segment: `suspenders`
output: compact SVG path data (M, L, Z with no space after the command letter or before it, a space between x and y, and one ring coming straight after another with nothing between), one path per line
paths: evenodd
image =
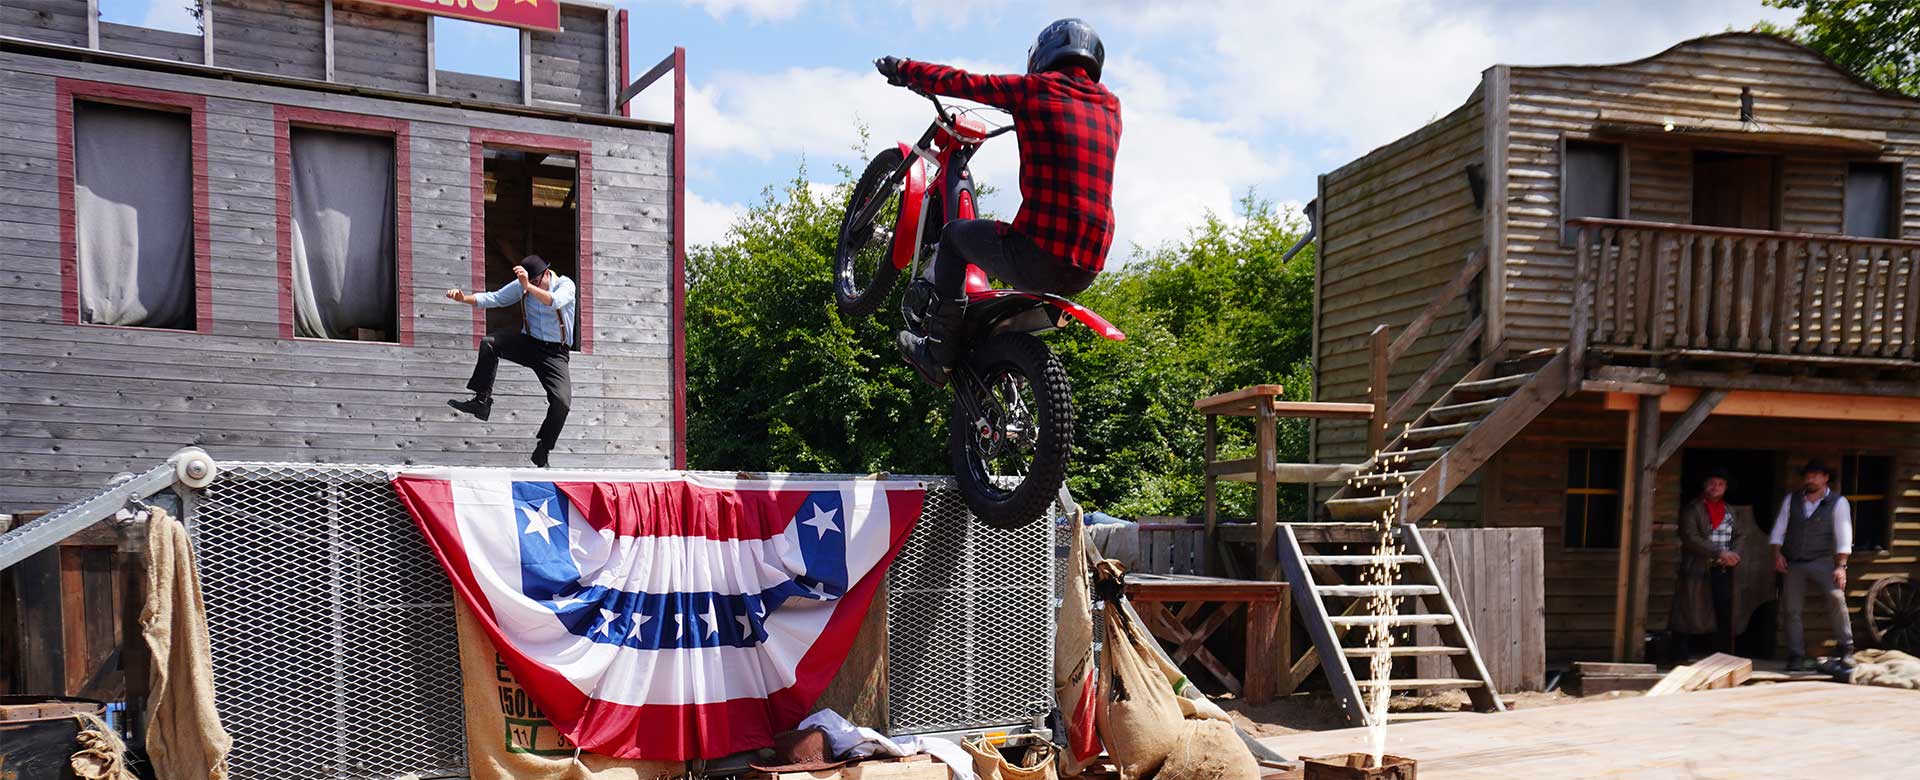
M553 311L560 335L559 343L571 350L574 342L568 337L568 331L562 311L556 307ZM520 305L523 322L527 322L527 308L526 304L527 296L523 289ZM527 331L530 336L530 325L526 325Z

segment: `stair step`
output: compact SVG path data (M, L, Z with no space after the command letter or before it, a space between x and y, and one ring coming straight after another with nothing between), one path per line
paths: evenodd
M1314 592L1323 596L1361 597L1370 596L1383 592L1392 596L1413 596L1438 595L1439 587L1428 585L1333 585L1331 586L1313 586Z
M1370 519L1382 517L1396 501L1396 496L1375 496L1359 498L1339 498L1326 500L1325 505L1331 517L1338 519Z
M1481 419L1493 411L1510 396L1499 396L1494 398L1464 403L1433 407L1426 413L1429 418L1443 422Z
M1486 685L1483 681L1465 678L1429 678L1425 679L1407 678L1391 678L1385 682L1389 690L1414 690L1460 688L1477 688ZM1368 679L1357 681L1357 685L1363 689L1377 687L1378 681Z
M1386 556L1364 555L1307 555L1302 557L1306 565L1352 566L1366 566L1385 561L1404 564L1421 562L1418 555L1392 555Z
M1461 647L1435 646L1394 646L1389 649L1389 655L1393 657L1440 656L1465 655L1468 649ZM1351 658L1370 658L1378 653L1376 649L1371 647L1361 647L1357 648L1343 648L1343 654Z
M1395 450L1382 453L1374 460L1373 464L1376 468L1387 467L1397 467L1402 465L1431 463L1437 460L1447 452L1449 448L1442 446Z
M1509 375L1474 381L1458 383L1452 388L1454 392L1460 392L1484 395L1503 394L1520 388L1533 378L1533 373L1518 373Z
M1402 615L1376 616L1370 615L1335 616L1328 619L1337 628L1359 627L1369 627L1383 624L1390 627L1451 625L1456 621L1451 615L1439 614L1406 614Z
M1353 477L1347 482L1351 487L1370 489L1398 487L1411 482L1419 476L1423 470L1401 470Z
M1412 442L1432 442L1459 438L1466 435L1476 425L1475 421L1408 429L1401 433L1401 440Z

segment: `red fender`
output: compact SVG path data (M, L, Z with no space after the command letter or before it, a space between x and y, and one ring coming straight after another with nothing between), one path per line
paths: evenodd
M1021 297L1047 303L1060 309L1104 338L1117 341L1125 340L1125 334L1097 313L1069 299L1058 295L999 288L980 291L969 291L968 298L970 302L984 301L1010 297Z
M904 182L899 214L891 248L893 265L898 269L905 270L910 266L918 250L923 232L924 208L927 183L925 161L917 155L912 147L902 141L897 147L910 162Z

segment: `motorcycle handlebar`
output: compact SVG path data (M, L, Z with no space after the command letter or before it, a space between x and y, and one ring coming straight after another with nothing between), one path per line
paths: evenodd
M951 125L955 122L954 117L936 95L918 88L909 87L912 92L928 99L934 105L937 115L944 124ZM999 128L988 133L984 138L989 139L1002 135L1015 129L1013 123Z

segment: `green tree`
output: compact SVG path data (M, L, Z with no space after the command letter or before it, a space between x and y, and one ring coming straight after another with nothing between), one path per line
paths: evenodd
M842 169L840 183L824 194L809 185L804 169L778 189L769 188L717 245L696 247L689 253L687 298L689 457L692 467L725 470L945 473L947 393L926 387L895 355L891 337L899 322L893 311L849 324L838 318L831 299L831 257L852 172ZM1270 204L1248 197L1235 220L1211 215L1186 238L1116 264L1081 299L1129 334L1125 342L1104 341L1085 328L1070 328L1047 339L1065 363L1076 395L1076 451L1069 484L1088 505L1126 516L1199 513L1203 420L1191 407L1198 397L1258 382L1282 382L1296 400L1308 393L1312 268L1311 251L1283 264L1279 259L1303 227ZM1296 424L1282 429L1282 458L1303 459L1306 448L1305 426ZM1222 452L1250 452L1250 428L1229 423L1222 430ZM1223 495L1227 515L1250 515L1251 492L1231 485ZM1290 517L1300 513L1303 494L1295 491L1282 506Z
M1756 25L1756 29L1788 36L1821 51L1847 69L1880 86L1920 98L1920 4L1909 0L1765 0L1766 6L1799 11L1799 18L1790 26L1784 27L1765 22Z

